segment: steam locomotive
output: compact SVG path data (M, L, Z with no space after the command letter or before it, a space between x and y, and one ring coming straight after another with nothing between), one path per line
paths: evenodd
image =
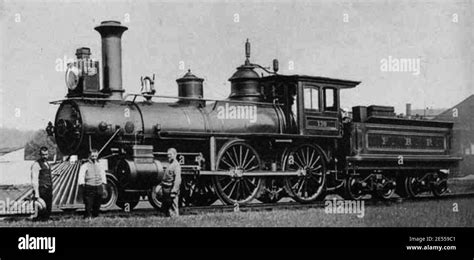
M211 205L218 199L227 204L245 204L255 199L268 203L275 203L286 195L301 203L310 203L324 198L327 193L338 193L348 199L359 199L368 194L384 199L390 198L395 192L404 197L417 196L420 192L430 191L437 197L446 191L448 171L461 159L450 154L452 123L448 122L402 118L395 115L394 108L385 106L353 107L351 116L340 109L340 91L356 87L361 82L314 76L278 74L278 60L273 60L273 70L250 62L250 42L245 43L246 60L230 78L231 90L229 97L224 100L203 99L203 80L189 71L177 81L179 96L173 97L156 95L153 77L143 77L141 93L125 95L122 87L121 36L128 28L116 21L104 21L94 29L100 33L102 42L102 67L92 59L90 48L77 48L75 61L69 64L66 73L67 97L50 103L59 105L54 123L48 123L47 132L54 136L61 153L86 158L91 148L99 149L101 160L107 163L107 197L104 201L105 206L134 207L145 194L153 206L159 209L160 203L156 188L163 176L162 166L167 167L166 150L172 146L180 152L178 158L183 170L183 180L180 197L182 205ZM256 70L263 70L267 76L260 76Z

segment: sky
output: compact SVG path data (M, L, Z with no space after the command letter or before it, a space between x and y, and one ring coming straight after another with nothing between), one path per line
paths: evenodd
M273 58L280 60L280 74L298 74L338 78L361 81L360 86L341 93L341 107L348 108L358 105L392 105L398 113L405 113L405 103L411 103L413 108L450 108L474 93L473 81L474 39L474 1L334 1L324 0L302 1L129 1L14 1L0 0L0 126L21 129L40 129L46 127L48 121L53 121L57 107L48 102L61 99L66 95L63 64L74 56L76 48L90 46L93 58L100 60L100 35L92 29L104 20L118 20L130 29L124 33L122 44L123 86L128 93L139 93L141 76L156 74L155 86L159 95L177 95L176 79L184 75L189 68L197 76L204 78L204 98L225 99L230 93L229 78L244 61L244 43L248 37L252 46L251 62L270 67ZM395 66L404 63L407 67Z

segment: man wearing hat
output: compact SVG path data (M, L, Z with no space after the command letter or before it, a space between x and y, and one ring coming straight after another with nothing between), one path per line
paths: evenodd
M51 168L47 160L49 156L48 148L44 146L40 148L40 159L36 160L31 167L31 176L33 189L34 193L34 197L37 199L41 198L46 203L46 208L38 211L38 216L37 214L36 220L48 220L50 216L52 208L52 200L53 196L52 191L52 185Z
M168 159L170 164L165 171L161 184L163 194L163 198L162 209L167 217L174 217L179 216L179 210L178 206L179 200L179 194L181 182L181 167L179 163L176 158L177 156L177 152L175 148L171 148L167 150Z

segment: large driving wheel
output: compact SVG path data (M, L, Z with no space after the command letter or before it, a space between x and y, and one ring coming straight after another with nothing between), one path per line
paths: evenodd
M316 146L308 144L303 144L292 149L285 157L283 165L285 170L290 171L300 171L299 175L285 178L285 188L289 195L295 200L301 203L310 203L323 198L325 190L326 172L325 160L322 151Z
M256 197L262 185L262 180L260 177L252 176L246 176L247 172L253 171L261 169L261 161L259 156L255 149L243 141L231 141L224 146L219 153L217 161L217 169L221 171L227 171L231 172L231 176L227 175L217 176L213 178L216 192L220 199L225 203L230 205L239 204L244 204L249 202Z

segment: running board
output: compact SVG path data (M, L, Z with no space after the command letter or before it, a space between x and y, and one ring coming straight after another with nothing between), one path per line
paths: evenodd
M273 172L269 171L259 171L245 172L240 175L247 176L257 176L255 177L262 176L264 177L269 176L297 176L302 174L302 171L297 170L299 171L277 171ZM196 173L196 175L209 176L218 176L216 175L225 176L234 176L239 174L229 171L200 171Z

